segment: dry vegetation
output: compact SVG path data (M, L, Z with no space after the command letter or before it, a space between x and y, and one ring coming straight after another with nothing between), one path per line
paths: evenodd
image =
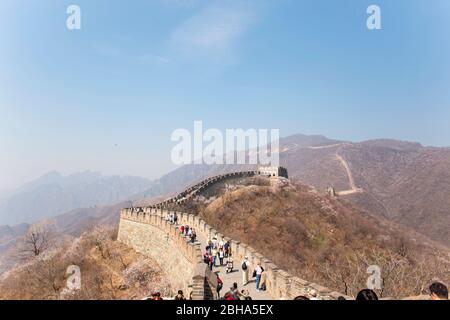
M309 281L313 281L349 295L354 295L365 286L368 277L367 270L368 265L377 265L381 267L384 286L378 293L383 297L402 297L420 295L434 278L448 283L450 279L448 253L442 252L420 236L405 230L387 221L373 217L355 209L347 203L336 199L320 196L312 189L299 185L292 186L286 182L286 186L274 188L263 184L242 186L230 191L219 193L212 202L197 203L196 208L207 222L214 226L221 232L250 245L281 267Z
M46 231L40 230L33 230L24 237L19 254L27 253L27 261L2 276L0 280L0 299L126 299L140 299L148 295L153 290L161 291L163 295L172 293L164 275L155 262L136 253L131 249L115 241L116 230L96 229L77 238L65 245L55 243L51 244ZM72 291L67 290L67 282L71 275L67 272L70 265L75 265L80 268L81 278L81 289ZM40 245L45 242L45 246Z

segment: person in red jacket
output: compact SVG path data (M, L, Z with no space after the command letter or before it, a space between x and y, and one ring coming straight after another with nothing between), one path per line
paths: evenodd
M209 257L210 261L209 263L209 267L211 271L213 270L214 260L214 259L213 255L210 255Z

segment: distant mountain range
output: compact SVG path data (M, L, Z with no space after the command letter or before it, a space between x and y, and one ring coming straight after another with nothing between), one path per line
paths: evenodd
M332 186L341 198L349 201L368 212L410 227L423 234L448 246L450 245L450 148L425 147L418 143L385 139L360 142L356 143L331 139L319 135L309 136L300 134L281 139L280 144L280 163L288 169L290 178L314 187L320 192L325 192L327 187ZM145 194L150 197L157 195L173 193L182 189L211 175L239 170L253 169L257 166L241 165L186 165L164 176L155 183Z
M301 136L296 136L283 143L285 149L281 155L281 163L287 167L292 178L298 179L307 184L312 185L320 190L324 190L329 185L335 186L336 191L350 192L342 197L371 213L380 215L401 224L408 226L425 235L446 245L450 245L450 148L425 147L417 143L392 140L376 140L354 143L330 141L322 146L332 146L327 148L300 147L300 142L305 139ZM352 188L359 189L353 192ZM348 172L343 162L347 165Z
M49 218L68 211L79 208L110 205L123 201L150 188L153 183L149 180L138 177L124 176L105 176L99 173L88 171L67 176L63 176L56 172L49 173L31 182L24 185L9 195L4 197L0 202L0 224L6 224L13 225L21 223L32 223L44 219Z
M397 223L402 224L446 245L450 246L450 148L425 147L417 143L392 140L374 140L355 143L330 139L319 135L309 136L300 134L280 139L280 163L288 169L290 178L314 187L321 193L325 193L326 187L333 186L341 199L347 200L368 213L381 216ZM128 205L122 201L132 200L136 204L144 204L157 197L167 197L211 175L239 170L256 169L254 165L185 165L152 182L144 178L132 177L104 176L98 173L86 172L64 177L57 173L50 173L22 187L0 203L0 224L8 224L12 225L24 222L33 222L57 216L68 211L60 218L55 218L65 231L74 231L95 222L108 221L112 223L118 214L119 206ZM104 209L100 206L112 206Z

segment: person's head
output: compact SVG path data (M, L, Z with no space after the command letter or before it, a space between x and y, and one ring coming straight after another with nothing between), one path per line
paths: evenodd
M183 291L182 290L178 290L178 295L182 295L181 296L183 295Z
M245 255L244 260L248 260L248 256L246 256Z
M304 296L298 296L293 299L295 300L310 300L308 297Z
M430 292L431 299L434 300L448 300L448 288L443 284L439 282L434 282L436 283L431 284L429 288Z
M377 294L372 290L370 289L362 289L357 295L356 299L357 301L374 300L378 300Z
M339 300L346 300L346 298L342 296L340 296L336 299Z

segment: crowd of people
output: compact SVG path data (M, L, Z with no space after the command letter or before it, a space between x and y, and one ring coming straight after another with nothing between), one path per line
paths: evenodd
M219 240L214 236L213 239L208 241L203 255L204 261L209 267L212 272L214 267L225 267L225 273L228 274L234 272L234 263L231 245L230 242ZM255 279L256 291L258 292L266 290L266 272L259 262L254 269L252 275ZM229 300L247 300L251 299L248 289L239 291L237 288L237 283L234 283L233 287L225 294L223 298ZM251 263L249 261L247 256L245 256L240 265L242 274L242 286L246 286L249 282L249 275L251 267ZM220 299L220 292L223 286L223 283L217 274L218 284L217 291Z
M448 289L446 285L440 282L435 282L430 285L429 290L429 296L431 300L448 300L449 298ZM378 296L374 290L370 289L364 289L359 291L355 299L357 301L379 300ZM316 293L315 292L311 294L310 293L310 297L304 296L298 296L293 299L296 300L318 300ZM347 300L345 297L341 296L336 299L339 300Z
M233 285L223 296L219 295L223 286L223 282L217 273L217 291L219 300L252 300L252 299L248 290L239 290L236 281ZM434 282L429 287L429 295L431 300L448 300L449 296L448 289L446 285L440 282ZM371 289L364 289L357 293L355 300L358 301L379 300L379 298L375 291ZM304 295L295 297L293 300L320 300L315 290L309 292L308 296ZM182 290L179 290L177 294L174 298L174 300L192 300L192 291L188 299L186 299ZM164 300L159 292L154 292L151 296L150 300ZM336 300L347 300L344 296L340 296Z
M176 212L171 212L167 214L166 219L168 221L172 224L175 224L176 226L178 218Z
M226 300L230 301L235 300L252 300L252 299L248 290L239 290L236 281L233 285L223 296L220 296L220 292L223 286L223 282L217 273L217 281L218 285L217 290L219 300ZM429 288L429 295L431 300L449 300L448 288L445 284L438 282L433 282ZM368 289L362 289L357 295L355 300L358 301L379 300L378 296L374 290ZM317 295L317 293L313 289L308 296L304 295L295 297L293 300L320 300ZM192 300L192 291L188 299L186 299L182 290L179 290L177 294L174 298L174 300ZM151 296L150 300L164 300L159 292L154 292ZM344 296L340 296L336 300L347 300Z
M194 228L189 227L189 225L183 225L179 227L181 233L185 236L189 238L191 243L195 243L197 236L196 232Z
M215 236L212 240L208 240L203 257L205 263L209 265L210 270L213 270L213 267L223 266L226 265L226 273L233 272L234 264L231 249L231 245L229 241L226 242L222 240L218 241ZM227 258L226 263L224 262Z
M234 263L230 241L218 240L216 236L208 240L203 257L204 261L212 272L214 268L225 266L225 270L226 274L234 272ZM217 287L216 289L219 299L226 300L252 300L248 290L238 290L238 284L235 282L231 288L221 298L220 293L223 287L223 282L217 272ZM255 280L256 292L266 291L266 272L259 262L253 270L252 276ZM435 282L429 288L430 299L435 300L448 300L448 290L447 286L439 282ZM240 267L242 274L242 286L246 286L250 282L249 277L251 263L246 255L241 262ZM363 289L356 296L356 301L373 300L379 300L376 292L370 289ZM189 238L192 243L196 242L197 236L196 231L188 225L182 225L177 227L183 235ZM309 296L297 296L293 300L319 300L315 291L311 291ZM177 214L173 212L167 215L166 220L173 224L177 225ZM187 300L180 289L174 299L177 300ZM152 300L163 300L158 292L152 294ZM342 295L338 300L347 300Z

